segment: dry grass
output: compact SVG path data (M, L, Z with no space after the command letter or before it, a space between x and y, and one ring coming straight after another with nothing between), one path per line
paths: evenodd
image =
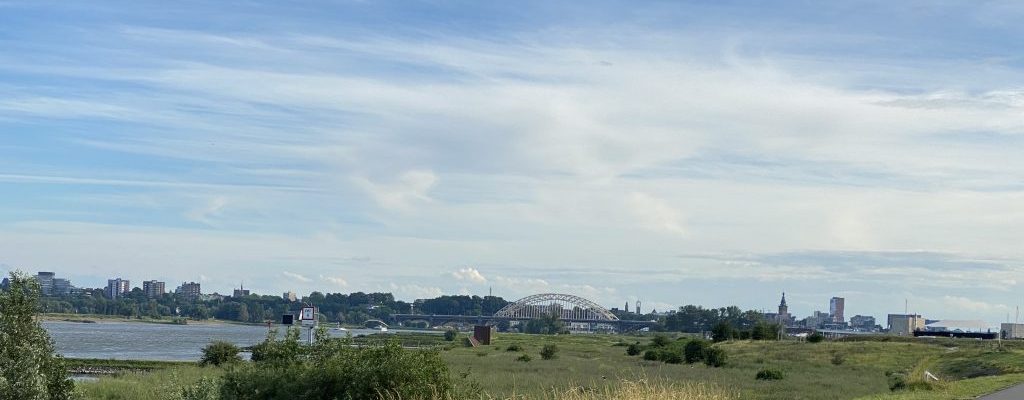
M510 397L500 398L484 395L479 399L484 400L734 400L740 398L738 393L732 393L713 385L704 383L688 383L676 384L655 383L644 380L623 380L614 385L605 386L601 389L596 389L579 386L563 391L553 391L545 395L514 395ZM450 397L436 397L430 400L466 400ZM393 396L384 395L381 400L402 400Z

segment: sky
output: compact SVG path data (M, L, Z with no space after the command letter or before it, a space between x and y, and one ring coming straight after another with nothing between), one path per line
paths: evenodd
M241 284L257 293L388 291L405 300L451 294L499 295L509 300L544 291L577 294L614 308L640 300L645 311L695 304L773 311L784 291L791 311L801 317L827 308L830 296L845 297L847 317L913 311L932 319L1012 320L1022 299L1024 207L1024 6L1015 1L783 1L519 1L194 1L160 2L0 0L0 270L53 271L80 286L99 287L112 278L202 283L204 291L226 293Z

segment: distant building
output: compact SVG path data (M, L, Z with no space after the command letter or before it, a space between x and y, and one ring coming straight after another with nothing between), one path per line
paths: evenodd
M183 282L175 291L176 294L186 297L191 298L197 297L201 295L201 288L200 284L195 282L191 282L185 283Z
M845 306L845 299L840 297L832 297L830 300L830 313L832 317L832 322L837 324L845 322L844 310Z
M153 280L149 281L143 281L143 291L148 298L154 298L161 297L165 292L165 282Z
M108 282L105 293L108 298L112 299L116 299L127 293L131 291L130 281L119 278L109 279Z
M232 297L234 298L238 298L247 296L251 293L250 292L249 290L245 290L243 285L242 287L241 284L239 289L234 289Z
M873 316L868 316L856 315L850 318L850 326L855 329L867 331L873 331L877 322Z
M1024 339L1024 324L1014 323L1002 323L1000 329L1000 334L1001 338L1006 339Z
M801 325L806 328L813 329L818 329L831 322L832 318L830 314L820 311L814 311L814 313L801 321Z
M629 302L627 301L625 302L624 311L625 313L629 313Z
M53 295L53 284L55 273L53 272L41 272L43 271L37 273L36 280L38 281L40 288L40 293L45 296L49 296Z
M284 292L282 296L284 300L286 300L290 302L294 302L297 301L297 296L295 292L289 291L288 292Z
M635 313L638 315L642 315L641 312L641 301L637 300L635 306Z
M926 325L926 321L921 315L913 314L889 314L887 320L890 334L902 336L910 336L915 331L924 329Z
M5 290L7 290L8 289L10 285L10 281L9 278L4 277L2 281L0 281L0 289Z
M780 303L778 307L778 313L774 315L774 321L784 326L788 326L793 324L793 319L792 315L788 311L788 306L785 298L785 294L783 291Z
M76 291L77 288L73 287L68 279L54 278L52 286L52 295L59 296L66 296Z

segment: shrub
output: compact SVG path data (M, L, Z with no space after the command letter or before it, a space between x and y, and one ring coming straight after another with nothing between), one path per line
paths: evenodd
M354 347L350 338L332 339L324 332L318 332L314 344L309 346L300 346L298 329L290 329L282 341L271 335L261 346L260 361L239 364L223 374L220 392L221 400L286 398L295 399L319 399L328 398L351 399L387 398L478 398L478 393L457 393L456 380L452 377L446 364L436 350L404 350L398 341L392 340L380 346Z
M69 378L63 358L55 353L52 340L36 318L40 290L38 281L32 277L19 272L11 272L8 290L0 291L0 399L33 399L48 400L73 398L74 384Z
M681 354L677 351L669 351L667 350L662 352L661 356L661 360L666 363L671 364L681 364L684 360Z
M660 351L658 350L652 349L644 352L643 357L644 360L655 361L659 361L661 358Z
M707 347L704 352L704 363L709 366L714 367L721 367L725 365L727 358L726 353L723 349L719 348L711 347Z
M545 360L549 360L557 358L557 354L559 350L555 344L547 344L543 346L543 347L540 353L541 357Z
M642 350L641 346L638 344L634 343L629 345L626 350L627 355L631 356L635 356L640 354Z
M521 362L529 362L533 359L527 354L523 354L516 358L516 361Z
M233 344L225 341L214 341L202 349L202 356L200 360L200 365L210 365L219 366L225 364L241 361L242 360L239 354L240 349Z
M214 378L204 376L194 384L184 386L180 392L180 398L183 400L219 400L219 382Z
M652 340L651 345L654 347L664 347L668 345L671 341L667 336L663 335L656 335Z
M684 349L684 361L689 364L698 362L704 359L705 351L709 346L709 345L705 340L695 339L687 343Z
M756 373L756 380L781 380L785 377L781 370L773 369L763 369Z
M817 343L821 342L825 339L824 335L821 334L817 332L814 332L814 333L806 337L807 342L812 343Z
M837 366L842 365L845 361L845 357L843 354L839 353L835 353L831 359L830 361L833 365Z
M454 341L457 337L458 335L456 331L451 329L449 329L445 331L444 336L445 341Z
M523 348L518 344L510 344L506 349L506 351L511 352L519 352L523 350Z

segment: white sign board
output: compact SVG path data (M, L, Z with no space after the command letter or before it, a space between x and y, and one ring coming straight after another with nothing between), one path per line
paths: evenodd
M310 320L310 321L315 319L315 308L311 307L305 307L301 309L300 320L307 321L305 320Z

